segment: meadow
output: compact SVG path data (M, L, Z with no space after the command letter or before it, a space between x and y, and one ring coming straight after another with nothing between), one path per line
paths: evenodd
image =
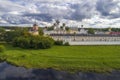
M5 52L1 53L0 54L0 60L3 61L3 60L8 62L9 63L13 64L17 66L20 66L28 68L43 68L41 69L52 68L58 70L71 71L69 72L83 71L87 71L102 72L106 72L114 70L119 70L120 68L120 46L55 46L50 49L46 49L36 50L16 48L11 46L12 45L5 44L6 50Z

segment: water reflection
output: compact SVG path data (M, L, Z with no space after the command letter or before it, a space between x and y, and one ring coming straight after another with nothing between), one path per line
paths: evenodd
M5 62L1 63L0 64L0 80L120 80L120 71L115 71L109 74L104 74L92 73L88 72L90 73L82 73L80 72L75 74L71 74L63 71L58 71L51 69L43 70L45 69L26 69L23 67L17 67L10 65Z

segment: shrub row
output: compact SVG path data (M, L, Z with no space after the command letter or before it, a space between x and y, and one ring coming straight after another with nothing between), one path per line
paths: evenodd
M63 45L63 41L61 40L57 40L57 42L56 40L54 44L57 45Z
M61 40L57 40L57 42L56 40L54 44L56 45L63 46L61 45L69 46L70 45L69 42L65 42L65 43Z
M13 41L13 46L15 47L19 47L29 49L33 48L31 49L46 49L51 48L54 43L54 40L52 38L40 36L26 36L28 37L24 36L20 36L22 37L15 38Z

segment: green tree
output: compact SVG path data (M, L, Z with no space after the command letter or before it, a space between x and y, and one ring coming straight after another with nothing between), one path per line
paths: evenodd
M50 31L54 30L54 26L49 26L51 27L47 27L47 31Z
M6 32L4 37L6 42L12 42L12 40L16 37L25 36L29 36L30 35L28 31L28 30L25 29L25 28L22 28L18 29L11 31Z
M95 34L95 32L93 28L89 28L88 30L88 34Z
M39 28L39 35L44 35L43 29L41 28Z
M4 28L0 28L0 41L4 41L5 29Z
M66 32L69 32L70 30L70 28L69 27L65 27Z
M5 40L6 42L10 42L16 37L18 37L22 34L20 32L14 31L8 31L10 32L6 32L5 35Z

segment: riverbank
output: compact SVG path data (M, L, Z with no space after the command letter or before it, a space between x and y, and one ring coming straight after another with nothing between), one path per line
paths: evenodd
M60 71L52 69L27 69L23 67L17 67L13 65L7 63L7 62L4 62L0 63L0 80L120 80L120 71L113 71L110 73L101 73L89 72L85 72L69 73L64 71Z
M5 45L6 49L7 50L3 53L0 53L0 59L3 60L4 60L12 64L19 66L23 66L27 68L44 68L42 69L51 68L58 70L61 70L73 72L79 71L90 72L88 71L101 72L105 72L120 69L120 46L54 46L54 47L50 49L40 50L29 50L18 48L13 47L9 45Z

